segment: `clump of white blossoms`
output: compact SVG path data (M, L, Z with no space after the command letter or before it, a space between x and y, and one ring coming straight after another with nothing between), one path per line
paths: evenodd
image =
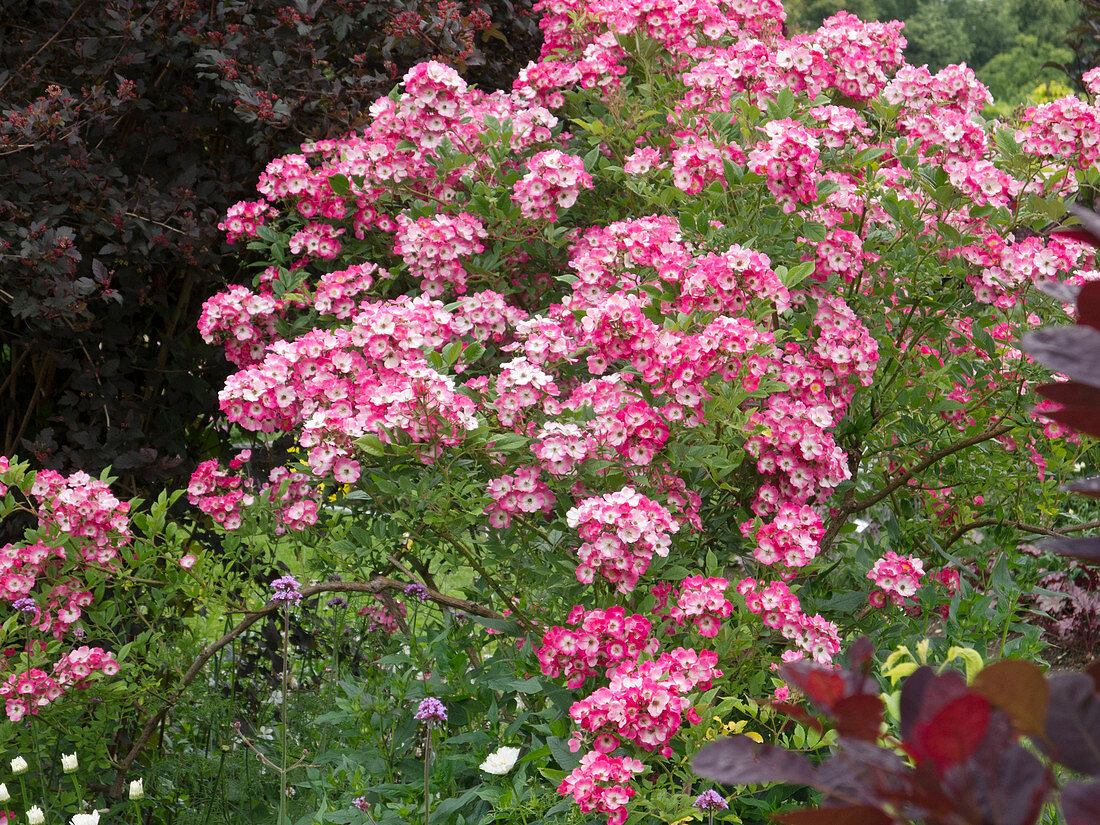
M502 775L506 774L514 767L520 752L520 748L516 747L503 747L490 754L480 766L481 770L487 773L497 775Z

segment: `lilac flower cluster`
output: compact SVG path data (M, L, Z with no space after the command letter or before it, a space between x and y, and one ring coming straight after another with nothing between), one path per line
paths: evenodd
M296 605L301 603L300 584L293 576L287 575L277 579L271 583L274 593L272 596L272 601L280 602L292 602Z
M419 721L431 723L443 723L447 721L447 714L446 709L442 702L437 698L433 697L427 697L420 702L414 718Z

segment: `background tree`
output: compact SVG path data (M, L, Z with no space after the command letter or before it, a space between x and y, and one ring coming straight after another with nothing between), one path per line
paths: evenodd
M934 72L950 64L965 62L972 67L1005 111L1022 102L1038 85L1060 78L1058 68L1044 68L1045 63L1067 63L1072 58L1065 45L1071 29L1087 17L1085 9L1091 5L1067 0L881 0L801 0L786 4L789 27L797 31L813 30L823 19L843 9L867 20L904 20L904 35L907 39L906 60L915 65L926 65ZM1074 36L1082 42L1098 42L1082 27ZM1093 65L1085 54L1079 60L1083 72ZM1095 15L1098 21L1094 31L1100 31L1100 14Z

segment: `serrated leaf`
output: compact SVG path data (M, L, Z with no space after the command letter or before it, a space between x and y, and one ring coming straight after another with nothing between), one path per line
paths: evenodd
M806 222L801 228L802 235L812 242L819 243L823 241L827 238L827 231L825 226L819 223L813 222Z
M328 178L329 185L335 195L346 196L350 194L350 184L348 179L345 175L337 173Z
M370 433L357 439L353 442L359 449L368 454L374 456L381 456L385 454L386 450L386 446L377 435Z
M785 274L780 275L780 279L784 286L791 290L812 274L816 268L815 262L811 260L802 262L789 269ZM775 271L779 274L779 268Z
M490 449L501 452L512 452L524 448L529 443L529 439L516 433L504 433L493 437L490 445Z
M558 764L564 771L568 772L577 767L580 763L580 757L569 749L567 740L558 737L552 736L547 739L547 744L551 753Z

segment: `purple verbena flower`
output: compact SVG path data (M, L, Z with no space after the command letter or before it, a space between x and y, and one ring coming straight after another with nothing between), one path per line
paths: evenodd
M352 804L361 811L366 812L370 810L370 804L365 796L361 796L353 800Z
M447 721L447 717L446 708L440 700L434 697L427 697L420 702L414 718L420 721L425 721L430 724L436 722L442 723Z
M424 586L418 583L412 583L405 587L403 592L406 596L415 598L422 602L427 601L428 589Z
M35 612L37 608L34 599L27 597L23 597L16 600L12 604L13 608L22 612Z
M300 584L293 576L287 575L274 580L271 586L275 592L272 596L272 601L292 602L299 605L302 597L299 591Z
M341 607L347 607L348 603L346 598L339 596L335 596L326 603L326 606L334 608Z
M728 804L725 798L714 790L708 790L697 797L693 804L693 806L699 809L708 811L728 809Z

